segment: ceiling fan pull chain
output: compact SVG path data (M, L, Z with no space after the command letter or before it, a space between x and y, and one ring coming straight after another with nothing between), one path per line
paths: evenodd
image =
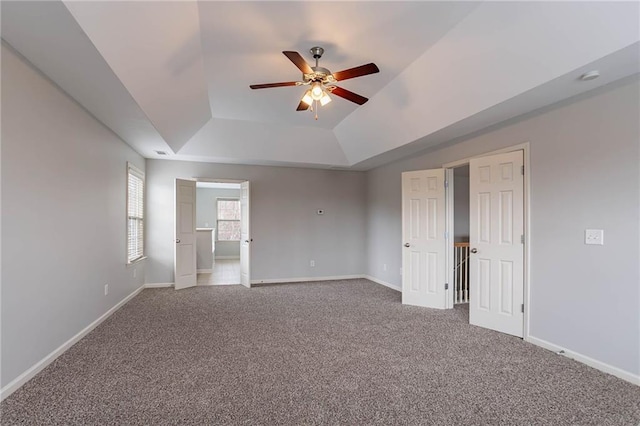
M315 119L316 120L318 120L318 114L317 101L314 101Z

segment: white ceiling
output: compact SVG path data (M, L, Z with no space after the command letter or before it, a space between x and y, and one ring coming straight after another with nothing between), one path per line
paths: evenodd
M635 2L337 2L219 2L215 1L141 2L20 2L2 1L2 38L145 157L232 163L366 169L470 133L640 71L639 3ZM304 90L297 86L250 91L249 84L300 80L300 71L280 52L295 49L312 63L308 49L316 45L326 48L320 65L334 72L370 62L377 63L380 73L342 82L338 85L371 99L361 107L338 97L318 111L317 122L311 113L294 111ZM578 77L591 67L599 67L603 77L589 82L579 82ZM170 156L158 157L155 150L167 151Z

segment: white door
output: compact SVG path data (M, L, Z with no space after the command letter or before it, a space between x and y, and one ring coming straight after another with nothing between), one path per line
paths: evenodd
M445 271L446 241L444 237L445 231L445 198L444 169L406 172L402 174L402 220L403 250L402 263L403 267L402 284L402 303L407 304L442 309L446 308Z
M523 150L470 160L470 323L476 325L520 337L523 337L524 265L524 196Z
M250 195L249 182L246 181L241 184L241 248L240 253L241 275L241 284L249 288L251 287L250 268L250 245L251 241L250 234Z
M174 264L175 290L196 286L197 282L196 265L196 181L176 179L175 194L175 244Z

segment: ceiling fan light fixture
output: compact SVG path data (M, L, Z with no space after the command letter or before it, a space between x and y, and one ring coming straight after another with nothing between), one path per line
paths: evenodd
M314 99L312 98L311 89L310 89L308 90L307 90L301 100L301 101L310 106L312 105Z
M316 81L312 84L311 91L311 96L314 100L318 101L319 100L323 97L324 91L321 83Z
M332 101L332 100L329 95L325 92L323 92L323 94L321 98L320 99L320 103L323 107L324 106Z

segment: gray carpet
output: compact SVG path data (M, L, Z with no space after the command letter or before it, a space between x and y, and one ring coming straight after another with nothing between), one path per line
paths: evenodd
M400 305L400 293L364 280L272 285L246 289L240 286L200 287L176 292L172 289L145 290L0 405L2 424L214 424L311 425L319 424L549 425L637 425L640 421L640 388L516 338L468 325L468 311L464 306L446 312Z

